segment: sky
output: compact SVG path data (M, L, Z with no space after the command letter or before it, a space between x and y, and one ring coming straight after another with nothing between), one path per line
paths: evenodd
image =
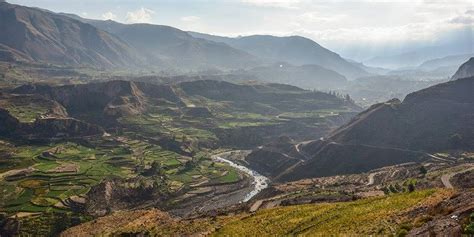
M200 0L60 0L7 0L8 2L22 5L39 7L58 12L74 13L85 18L98 19L109 19L124 23L149 23L174 26L180 29L226 36L235 36L257 34L270 34L279 36L298 35L307 37L343 55L362 60L382 53L404 51L423 45L435 44L454 37L471 37L466 40L473 40L472 33L474 29L474 4L472 0L401 0L395 1L375 0Z

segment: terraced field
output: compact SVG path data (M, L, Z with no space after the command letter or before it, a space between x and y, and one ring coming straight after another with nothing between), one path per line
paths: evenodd
M41 116L47 114L52 106L52 102L43 98L27 95L29 96L4 96L0 95L0 108L6 109L11 115L15 117L21 122L30 123L28 122L33 122L36 118Z
M112 162L118 157L130 158L130 152L119 147L110 149L105 147L89 148L75 143L67 142L66 143L50 144L39 147L3 145L2 150L8 150L10 154L9 161L4 161L1 168L10 167L10 173L2 173L2 180L0 180L0 188L4 194L0 200L2 204L2 210L10 213L19 212L66 211L65 201L70 197L84 195L91 187L109 176L125 177L130 174L126 166L117 167ZM11 171L16 169L16 173Z
M219 81L199 81L182 84L164 85L144 84L139 82L111 81L102 83L52 87L46 86L23 86L4 93L0 99L0 108L6 109L9 113L3 112L7 118L15 117L21 121L13 130L0 133L0 210L8 219L18 216L22 226L40 225L42 227L23 229L22 233L34 235L53 235L73 224L72 219L79 223L95 215L101 215L117 210L127 210L131 208L154 207L172 211L184 216L193 212L210 211L214 208L227 207L238 203L251 189L251 180L243 173L224 163L214 162L211 158L212 154L238 148L251 148L283 135L306 139L307 133L317 137L334 125L334 121L312 121L295 118L279 118L280 113L303 110L308 112L320 110L324 113L330 110L351 112L360 109L349 101L323 93L270 85L240 85ZM110 182L115 193L110 204L101 194ZM44 127L42 135L31 134ZM51 229L64 219L60 229ZM216 93L215 88L222 88L226 93ZM90 101L77 98L90 97ZM37 129L29 125L43 126Z
M124 144L114 146L103 144L93 148L69 142L40 146L22 146L16 147L5 142L2 143L2 151L9 151L11 157L6 161L2 160L1 169L6 172L1 173L0 188L2 195L0 202L3 211L10 213L21 212L68 211L66 200L72 196L81 196L87 193L91 187L97 184L107 177L133 177L137 175L137 167L143 171L151 166L155 162L159 162L160 173L168 178L171 190L175 190L197 184L210 183L218 184L235 182L241 179L240 175L234 170L223 164L213 162L204 156L192 159L147 143L136 140L131 140Z

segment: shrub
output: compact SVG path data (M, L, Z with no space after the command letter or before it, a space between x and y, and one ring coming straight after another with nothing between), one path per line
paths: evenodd
M407 235L408 234L408 230L404 229L400 229L397 233L396 236L401 237L403 237Z
M427 169L423 166L421 166L419 170L421 174L425 175L427 173Z
M408 191L411 192L415 191L415 185L413 183L409 183L411 184L408 184Z
M469 220L470 222L464 229L464 233L470 235L474 235L474 213L471 213Z

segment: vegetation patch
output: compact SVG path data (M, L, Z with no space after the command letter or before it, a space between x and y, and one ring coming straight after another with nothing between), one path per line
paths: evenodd
M392 234L392 230L396 230L397 224L391 221L398 215L422 202L427 198L435 193L437 190L424 190L409 193L395 194L382 197L364 199L352 202L314 204L283 207L258 211L255 215L246 216L229 223L215 233L216 236L272 236L295 235L322 235L359 234L363 235L372 234Z

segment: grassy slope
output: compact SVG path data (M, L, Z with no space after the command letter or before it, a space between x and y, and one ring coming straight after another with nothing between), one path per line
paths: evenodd
M260 211L253 215L235 221L223 226L219 231L214 234L217 236L271 236L294 235L300 234L305 235L328 235L351 234L386 234L395 232L398 226L393 220L405 211L421 203L439 195L443 196L448 194L448 192L432 190L424 190L410 193L397 194L383 197L364 199L352 202L314 204L291 206L264 210Z
M452 191L439 189L435 190L424 190L381 197L365 199L349 202L311 204L290 206L261 210L254 214L241 214L233 216L219 216L215 218L205 218L190 220L182 220L172 219L167 215L156 210L151 210L120 212L74 227L63 233L63 236L117 235L128 233L146 233L159 236L180 235L189 235L198 233L215 236L280 236L295 235L318 236L339 235L343 234L354 235L380 234L384 235L395 234L406 221L402 216L407 211L423 205L432 205L452 195Z

